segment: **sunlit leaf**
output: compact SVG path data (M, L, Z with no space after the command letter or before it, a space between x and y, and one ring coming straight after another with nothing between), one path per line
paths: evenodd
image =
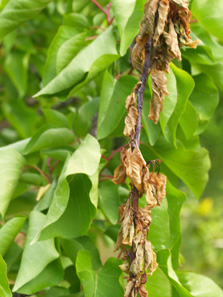
M6 252L20 230L23 224L26 219L26 217L22 216L18 217L15 217L9 220L0 230L0 243L1 241L0 249L0 253L3 257Z
M25 160L20 153L13 149L6 149L1 151L0 152L0 177L1 175L0 184L1 191L0 194L0 213L3 218L7 209L15 189L19 180L20 175L23 167L25 163Z
M7 269L6 264L3 259L1 253L0 255L0 281L1 279L0 286L0 295L3 297L11 297L12 295L9 286L7 276Z
M115 295L117 297L123 297L124 292L119 282L119 278L121 273L121 270L118 265L120 265L121 261L112 257L108 260L100 271L96 272L92 269L92 262L90 254L88 251L79 251L77 257L76 264L77 274L80 279L82 283L85 294L86 297L105 297L103 296L112 297Z
M38 242L32 245L30 244L34 238L39 229L42 225L46 216L41 213L36 211L30 212L29 221L29 227L23 252L22 257L21 263L18 274L13 290L29 294L33 293L40 290L46 286L50 286L59 282L61 278L61 273L59 272L58 264L54 261L60 256L54 245L54 240L50 239L45 241ZM56 273L52 274L54 269L58 269ZM40 276L43 272L44 277ZM34 279L37 278L37 281Z

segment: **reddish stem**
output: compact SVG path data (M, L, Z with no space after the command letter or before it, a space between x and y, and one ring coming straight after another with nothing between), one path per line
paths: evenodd
M35 165L31 166L26 166L25 169L33 169L37 171L44 177L48 184L49 183L50 183L48 176L47 177L46 173L43 172L40 168Z
M97 38L99 36L95 35L97 36L92 36L88 38L85 39L85 41L89 41Z
M195 23L199 21L196 19L192 20L191 19L189 23Z
M91 0L103 13L107 15L107 13L101 5L95 0Z
M108 164L109 162L113 157L116 153L120 152L123 148L127 147L129 144L125 144L123 145L117 149L113 151L113 153L107 158Z
M105 31L105 29L99 26L91 26L92 29L99 29L103 31Z

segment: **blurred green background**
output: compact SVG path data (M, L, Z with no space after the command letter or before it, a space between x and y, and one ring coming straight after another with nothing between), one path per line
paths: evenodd
M223 93L220 96L220 102L210 123L207 129L200 137L201 145L209 150L212 166L209 175L209 181L204 192L198 201L188 193L188 198L183 206L181 214L182 238L182 245L181 249L182 259L182 264L181 269L184 270L196 271L198 273L208 276L214 280L223 289L223 209L222 205L223 193L223 117ZM186 187L181 189L187 191Z

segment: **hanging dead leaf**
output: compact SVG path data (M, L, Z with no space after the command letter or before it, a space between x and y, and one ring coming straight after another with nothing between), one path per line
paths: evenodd
M140 33L141 37L144 37L145 34L149 34L151 37L154 33L155 21L155 17L158 7L159 0L148 0L144 7L144 14L142 20L140 24Z
M136 252L136 256L132 263L131 262L130 271L133 275L137 275L142 269L144 254L144 249L142 244L138 245Z
M115 170L114 173L114 178L112 180L113 183L117 184L121 184L125 182L126 178L126 173L125 169L121 163Z
M123 134L128 137L132 136L133 138L135 134L135 130L137 118L138 115L136 106L131 106L129 109L128 115L126 116L125 121L125 126Z
M132 281L128 281L127 286L125 288L125 292L124 297L127 297L132 296L130 295L133 290L134 292L134 282Z
M160 112L162 111L163 103L163 102L165 95L169 95L169 94L166 87L167 83L167 79L163 71L156 70L152 70L151 72L152 78L152 88L153 92L150 104L150 113L148 117L148 118L153 120L156 124L158 121Z
M167 19L169 11L169 0L161 0L159 1L158 14L158 18L157 25L155 29L154 37L153 38L153 42L154 46L156 46L160 36L164 32L165 24L167 23Z
M129 177L133 184L139 191L140 192L142 192L142 184L143 168L147 167L146 166L146 163L137 145L136 146L133 152L131 148L125 150L125 154L124 152L122 156L121 154L122 160L122 162L126 170L126 174L128 178Z
M160 173L158 174L154 173L150 175L152 176L151 177L150 182L151 185L154 189L155 195L156 200L157 198L157 204L160 205L161 205L162 201L166 194L166 176Z
M128 263L124 263L124 264L119 265L120 269L124 272L127 273L129 273L129 264Z
M181 59L181 53L179 47L178 36L175 30L174 25L171 19L169 21L169 30L167 34L167 32L163 32L164 37L167 45L167 50L169 53L171 57L171 61L174 58L178 58L179 62Z
M138 290L138 292L140 296L141 297L148 297L148 293L145 288L145 287L141 285Z

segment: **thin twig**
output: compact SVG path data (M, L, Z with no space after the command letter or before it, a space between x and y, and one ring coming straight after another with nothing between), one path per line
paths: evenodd
M136 126L136 132L135 139L138 145L139 146L141 131L141 120L143 104L143 97L146 83L151 65L151 60L152 42L152 38L150 38L148 42L145 46L145 59L142 76L142 82L138 91L137 102L137 110L138 114Z
M90 0L105 14L107 14L106 10L104 10L104 8L95 0Z
M130 144L125 144L123 145L117 149L113 151L113 152L107 159L108 164L109 162L113 157L113 156L119 152L124 148L128 146Z
M96 36L92 36L90 37L85 39L85 41L88 41L96 39L98 36L99 35L94 35Z
M34 165L32 166L27 166L23 169L33 169L37 171L44 177L48 184L49 183L50 183L49 179L46 173L43 172L38 166Z
M134 141L130 141L130 145L133 152L137 144L139 148L140 141L141 127L142 127L141 122L142 111L143 105L143 98L146 82L147 81L152 62L151 56L152 48L153 41L151 37L150 38L148 42L145 46L145 58L142 75L141 84L137 92L138 96L137 97L137 112L138 114L136 124L136 128L135 130L136 132ZM132 187L131 198L131 202L134 214L138 214L139 200L140 194L138 190L135 186ZM129 256L130 264L133 262L136 257L136 254L132 246ZM134 276L131 272L130 276L131 280Z

